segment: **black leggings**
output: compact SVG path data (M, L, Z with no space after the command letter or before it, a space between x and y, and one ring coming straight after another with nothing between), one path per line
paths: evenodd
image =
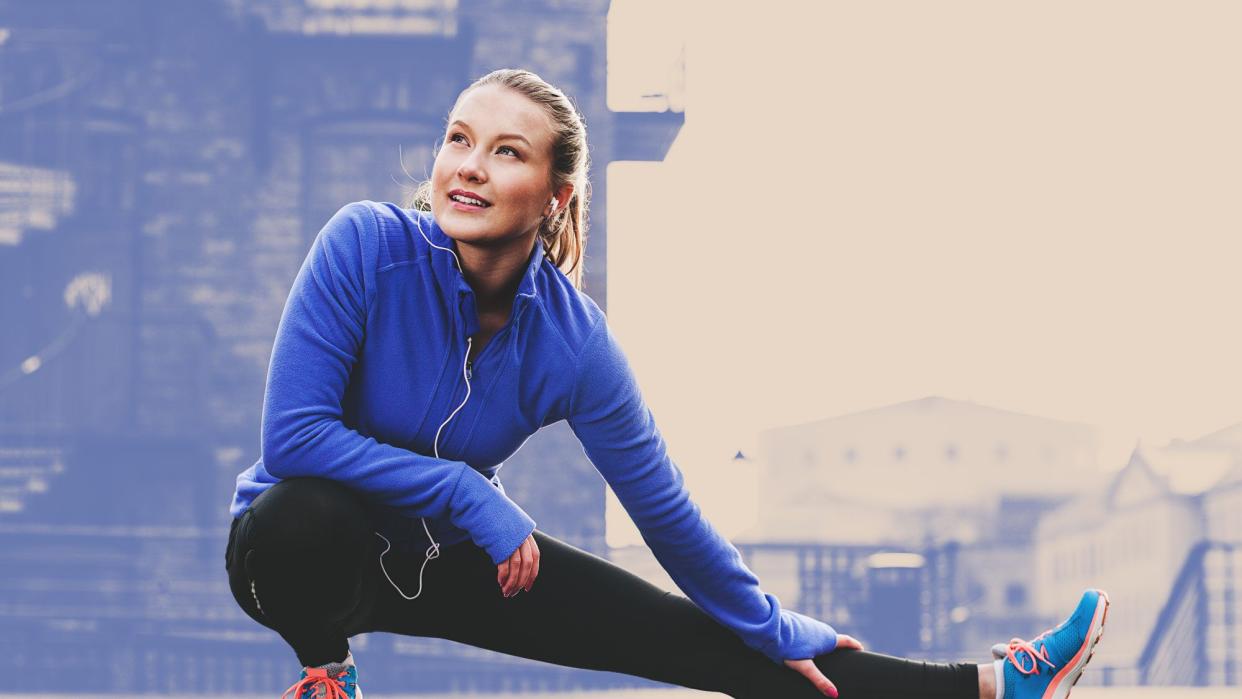
M623 673L733 697L802 698L824 697L805 677L750 648L684 596L660 588L607 561L536 530L534 535L540 551L540 571L530 591L505 599L499 589L496 564L470 540L441 548L439 557L427 562L418 598L406 601L385 579L378 560L385 543L375 533L376 521L359 495L336 481L297 477L280 482L261 494L231 528L226 557L230 586L237 603L255 621L277 632L292 647L303 667L339 661L348 653L348 638L359 633L380 632L448 639L477 647L565 666ZM978 698L978 673L976 663L930 663L851 649L840 649L814 658L814 662L837 687L842 699ZM425 556L392 548L383 559L389 574L408 596L418 592L419 571Z

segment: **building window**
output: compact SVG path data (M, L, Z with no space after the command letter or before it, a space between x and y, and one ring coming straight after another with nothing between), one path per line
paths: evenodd
M906 451L905 447L900 445L895 448L893 453L895 461L903 461L906 455Z
M843 456L845 462L851 464L855 462L857 458L857 453L854 448L850 447L844 451Z
M952 443L945 446L945 458L949 461L955 461L959 454L957 445Z
M997 462L1004 462L1008 457L1008 447L1004 444L997 444L995 448L995 457Z

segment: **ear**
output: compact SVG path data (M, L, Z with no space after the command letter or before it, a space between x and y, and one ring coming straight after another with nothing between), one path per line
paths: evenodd
M558 203L557 208L558 210L564 208L570 200L575 189L573 183L567 183L554 192L554 195Z

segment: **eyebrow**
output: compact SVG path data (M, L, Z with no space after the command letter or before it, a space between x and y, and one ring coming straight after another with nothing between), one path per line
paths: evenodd
M517 139L526 143L529 147L533 147L529 140L519 134L501 134L497 137L500 139ZM469 125L459 119L453 121L449 126L459 124L469 129Z

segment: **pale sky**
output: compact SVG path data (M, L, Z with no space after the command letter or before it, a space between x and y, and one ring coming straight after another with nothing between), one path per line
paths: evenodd
M1149 445L1194 438L1242 420L1242 333L1238 326L1242 255L1242 92L1241 4L1225 2L1056 2L1016 5L981 2L820 3L816 2L711 3L711 18L689 17L685 1L614 0L609 53L610 107L615 110L661 109L666 102L643 93L673 93L687 120L665 163L616 163L609 167L609 316L673 456L691 484L709 477L737 448L752 449L763 428L824 418L934 395L1098 427L1102 468L1119 469L1138 438ZM608 512L610 545L641 541L615 498ZM713 523L730 536L740 526L728 502L700 503ZM684 90L675 84L679 51L684 45Z

